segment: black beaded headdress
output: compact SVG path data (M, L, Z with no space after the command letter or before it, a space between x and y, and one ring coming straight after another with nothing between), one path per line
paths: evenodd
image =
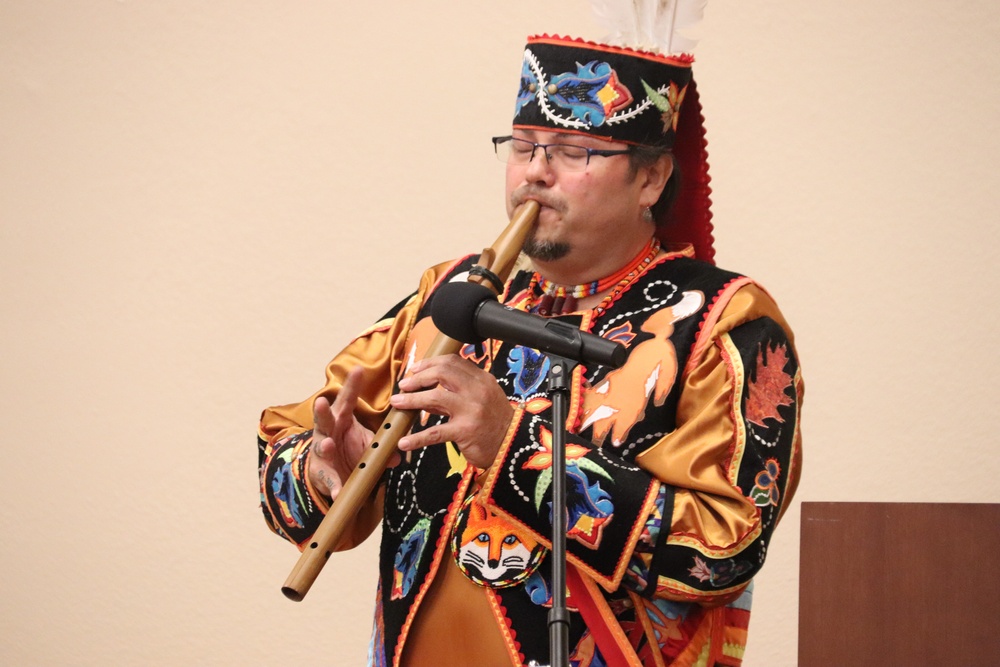
M666 57L656 54L571 39L543 35L530 38L525 50L514 120L515 128L540 128L569 133L581 133L631 144L673 146L682 101L691 78L691 57Z
M682 176L668 224L659 226L657 234L665 244L691 243L698 258L712 263L714 257L706 144L701 108L691 70L693 58L689 53L665 55L646 48L620 45L642 43L669 54L674 46L688 52L696 42L686 36L700 20L705 0L693 0L689 6L677 7L678 0L652 0L658 11L673 14L667 22L653 12L650 27L634 20L634 3L605 0L594 7L613 35L603 44L566 37L543 35L530 37L525 48L512 128L587 135L627 144L671 148ZM659 40L656 31L667 36Z

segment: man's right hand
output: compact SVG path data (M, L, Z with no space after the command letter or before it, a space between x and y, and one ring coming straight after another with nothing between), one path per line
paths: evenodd
M308 463L308 474L314 487L334 499L372 441L373 432L364 427L353 415L357 402L357 388L364 369L356 368L350 372L332 405L326 397L320 396L314 402L314 423L313 440ZM399 458L397 453L390 465L395 465Z

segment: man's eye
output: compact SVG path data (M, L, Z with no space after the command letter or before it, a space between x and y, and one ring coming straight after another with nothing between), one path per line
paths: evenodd
M575 160L585 159L587 155L587 149L578 146L561 144L552 147L553 150L563 157L568 159Z
M528 154L532 152L533 146L532 144L526 142L516 141L511 141L511 152L519 154Z

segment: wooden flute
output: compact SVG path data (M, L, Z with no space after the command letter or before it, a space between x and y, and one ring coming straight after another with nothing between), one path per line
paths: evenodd
M282 587L282 592L291 600L300 601L304 598L320 571L343 537L347 527L375 491L393 453L397 451L397 442L411 429L418 411L391 408L355 468L342 487L335 501L305 548ZM508 225L491 247L484 249L476 266L496 275L502 284L507 280L528 234L537 218L540 207L537 201L528 200L515 211ZM438 332L427 352L427 357L457 353L463 344ZM476 274L474 269L468 280L494 288L484 276Z

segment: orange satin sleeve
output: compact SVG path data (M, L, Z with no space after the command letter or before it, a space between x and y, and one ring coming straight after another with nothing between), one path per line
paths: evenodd
M431 291L457 262L447 262L431 268L423 274L416 292L391 316L377 322L352 340L327 366L325 386L301 402L267 408L263 412L259 423L258 438L267 444L264 451L265 460L271 456L274 445L283 439L311 430L314 424L312 407L317 396L325 396L332 402L343 386L344 379L351 370L359 366L365 369L361 379L355 416L369 430L378 429L389 407L389 401L395 382L405 368L408 338L421 308ZM352 548L368 537L382 518L381 504L383 495L381 489L369 505L362 509L353 525L349 527L342 548ZM302 482L303 489L324 514L329 508L329 499L311 487L307 479Z
M733 482L739 462L734 456L737 439L734 405L738 402L734 379L726 362L721 341L727 332L744 323L763 317L771 318L786 331L790 344L793 339L786 321L769 295L756 284L743 284L716 307L722 310L708 320L682 377L683 387L678 406L676 429L637 457L637 461L644 469L675 488L674 506L668 543L683 544L717 558L724 558L737 553L761 533L759 510ZM791 475L797 477L799 450L797 437ZM789 501L798 479L790 478L785 504Z

